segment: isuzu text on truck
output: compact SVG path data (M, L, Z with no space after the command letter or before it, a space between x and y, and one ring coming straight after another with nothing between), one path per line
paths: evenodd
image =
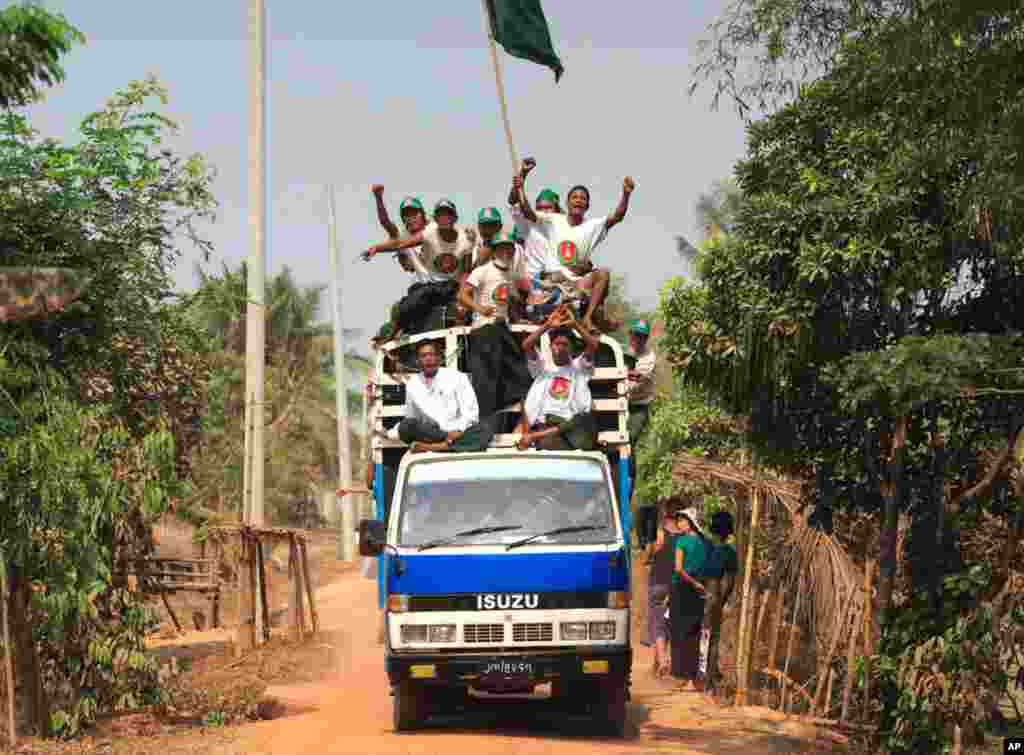
M377 518L360 522L360 552L377 557L380 598L385 618L386 667L392 689L395 730L415 729L430 713L462 708L474 697L519 696L548 688L550 703L583 708L618 735L624 734L631 667L628 436L626 429L625 367L620 345L604 337L591 383L604 452L516 450L516 434L498 434L486 452L404 454L404 444L373 436ZM379 355L375 371L378 393L371 415L380 430L401 420L404 394L400 375L386 371L388 348ZM456 366L468 328L451 328L405 338L390 349L406 348L426 338L445 342L449 366Z

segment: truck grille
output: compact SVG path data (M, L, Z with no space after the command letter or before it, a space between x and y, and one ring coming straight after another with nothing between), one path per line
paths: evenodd
M476 643L499 644L504 641L504 624L465 624L463 627L463 640L467 643Z
M553 625L550 623L517 623L513 625L513 642L550 642L553 638Z

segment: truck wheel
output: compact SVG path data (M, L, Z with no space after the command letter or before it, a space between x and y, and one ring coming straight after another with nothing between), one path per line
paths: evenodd
M626 736L628 727L626 702L627 698L627 691L624 685L608 686L602 690L601 702L597 707L598 718L603 719L610 733L615 737L622 738Z
M425 717L425 699L422 691L407 684L398 683L393 689L393 727L396 732L412 730L419 727Z

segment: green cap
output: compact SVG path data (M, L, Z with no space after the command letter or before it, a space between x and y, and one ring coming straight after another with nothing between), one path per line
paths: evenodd
M646 336L649 336L651 331L650 325L648 321L643 319L640 319L633 322L630 328L630 332Z
M447 199L442 199L438 201L434 208L434 212L435 214L442 209L446 209L457 215L457 210L455 204L451 200Z
M418 197L405 197L400 204L400 213L408 209L414 209L422 211L424 210L423 204Z
M502 231L492 237L491 246L494 247L505 244L515 245L517 238L514 232Z
M547 200L557 205L559 204L559 195L552 190L546 188L539 193L536 200L536 203Z
M478 223L482 224L487 223L502 223L502 216L496 207L487 207L480 210L478 216Z

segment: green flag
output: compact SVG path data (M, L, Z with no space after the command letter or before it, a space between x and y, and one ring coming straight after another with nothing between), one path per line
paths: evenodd
M564 68L552 45L549 29L539 0L486 0L487 7L494 39L511 55L551 68L554 72L556 83L562 75Z

